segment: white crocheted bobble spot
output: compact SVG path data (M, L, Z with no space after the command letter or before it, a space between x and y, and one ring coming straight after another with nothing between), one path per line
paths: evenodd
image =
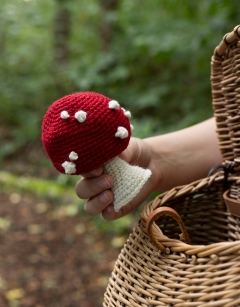
M115 132L115 137L118 137L122 139L127 138L129 134L127 129L121 126L119 127L118 128L116 134Z
M72 162L65 161L62 165L62 166L64 169L66 174L72 174L76 173L76 165Z
M87 114L86 112L81 110L81 111L76 112L75 114L75 118L81 123L82 123L86 120Z
M65 110L61 112L60 116L62 119L66 119L70 117L67 111L66 112Z
M135 130L134 129L134 127L131 123L130 125L131 131Z
M125 110L122 106L122 109L124 113L125 116L129 119L131 119L131 115L132 116L130 111Z
M78 154L76 152L72 151L69 155L69 159L72 160L77 160L78 158Z
M111 100L109 103L109 108L111 109L115 109L116 110L120 107L119 103L115 100Z
M124 114L128 119L131 119L131 112L129 111L125 111Z

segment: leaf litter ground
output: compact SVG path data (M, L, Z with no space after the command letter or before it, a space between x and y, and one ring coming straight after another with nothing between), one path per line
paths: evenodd
M111 244L111 235L97 231L95 223L82 215L69 217L56 210L56 204L52 201L40 201L32 194L1 191L0 196L0 307L98 307L102 306L103 296L113 267L119 253L119 248L114 248Z

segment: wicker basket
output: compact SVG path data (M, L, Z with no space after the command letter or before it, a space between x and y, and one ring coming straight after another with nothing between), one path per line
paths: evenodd
M138 224L133 231L123 248L114 267L104 298L103 307L154 307L158 306L193 307L213 307L218 306L231 307L240 306L240 218L239 204L240 194L239 190L240 182L240 125L240 25L230 33L224 36L223 40L215 50L211 61L212 71L211 78L214 114L216 119L220 146L224 160L223 164L213 175L185 186L177 187L160 195L156 199L145 206Z

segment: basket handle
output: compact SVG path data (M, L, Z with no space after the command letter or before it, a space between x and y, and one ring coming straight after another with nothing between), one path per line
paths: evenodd
M169 216L173 218L178 224L182 232L180 235L180 240L188 244L192 244L190 242L189 236L186 229L183 221L179 214L173 209L169 207L165 206L156 209L150 214L147 220L146 225L147 232L150 239L154 244L156 246L163 252L165 253L166 252L166 248L158 241L154 235L153 227L153 223L161 217L164 216Z

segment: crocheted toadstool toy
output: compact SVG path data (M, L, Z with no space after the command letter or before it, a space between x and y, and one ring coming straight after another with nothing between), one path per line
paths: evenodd
M49 108L43 119L42 128L42 140L46 151L54 166L59 172L71 175L77 175L87 173L102 165L105 173L107 173L113 177L114 183L112 190L114 197L113 205L116 212L123 206L136 196L151 175L151 171L137 166L131 166L117 156L128 146L131 134L131 128L130 121L131 113L121 108L118 102L100 94L91 92L81 92L65 96L54 102Z

